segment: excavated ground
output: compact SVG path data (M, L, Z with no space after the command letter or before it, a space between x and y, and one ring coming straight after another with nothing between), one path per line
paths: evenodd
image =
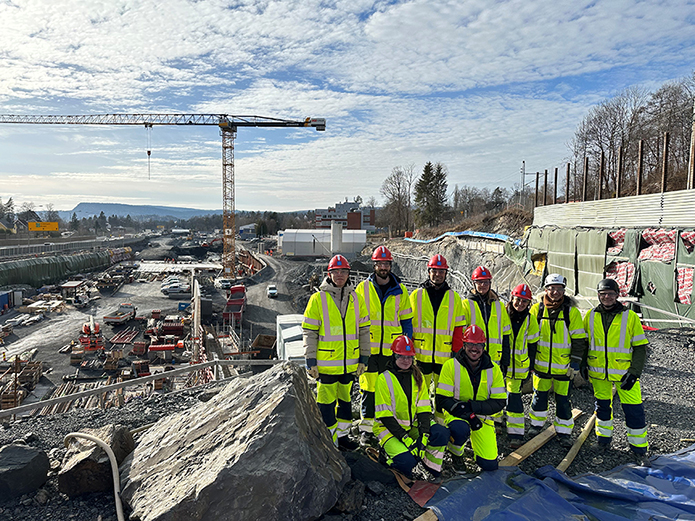
M695 438L695 414L692 404L692 384L695 371L695 329L672 329L648 333L650 344L646 369L641 381L649 431L650 454L669 454L690 445L687 440ZM23 440L46 451L52 460L60 461L65 451L61 442L65 434L87 427L96 427L109 423L117 423L135 429L207 398L215 384L165 395L155 395L143 401L126 404L122 409L74 411L49 417L39 417L3 423L0 429L0 446L16 440ZM446 239L432 245L418 245L399 240L387 242L399 261L396 271L413 280L424 280L424 261L435 252L444 254L460 277L452 277L452 285L462 292L466 290L466 274L483 262L493 268L499 292L503 294L520 276L518 269L500 255L462 249L455 239ZM116 519L113 495L107 493L72 499L57 492L57 474L53 473L44 488L48 501L43 505L41 497L33 494L0 503L0 520L42 521L46 520L103 521ZM330 512L323 519L386 520L414 519L424 512L397 486L387 486L382 493L367 492L361 513L353 515ZM571 476L592 472L602 472L634 461L626 443L623 413L616 398L614 449L600 456L594 446L594 435L590 436L567 472ZM289 298L299 313L307 294L306 286L311 276L320 272L320 265L296 263L296 267L288 267L285 281ZM520 465L521 469L530 474L543 465L557 465L568 452L552 440ZM572 391L572 404L585 412L576 422L574 434L575 438L593 412L594 400L590 387ZM498 435L500 459L510 453L506 435ZM444 476L450 477L455 473L447 460ZM531 396L525 394L524 401L528 409ZM469 471L475 471L475 465L471 463ZM371 252L373 244L364 250Z

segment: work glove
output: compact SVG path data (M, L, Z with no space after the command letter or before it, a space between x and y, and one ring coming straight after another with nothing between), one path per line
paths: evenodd
M473 413L471 412L466 419L468 421L471 431L476 431L482 428L483 424L481 420Z
M569 367L567 373L567 375L570 380L574 380L575 376L577 376L580 372L580 368L578 363L576 362L572 362Z
M406 435L401 440L407 449L414 457L419 458L419 454L420 450L417 442L410 437L411 436Z
M631 390L638 379L638 377L630 373L626 373L621 377L620 389L627 391Z
M472 412L472 410L470 402L466 402L458 401L452 408L450 412L454 416L464 419L468 418Z
M425 456L425 451L428 445L429 441L429 433L423 433L418 440L417 444L418 446L418 453L419 451L418 457L423 461Z
M307 370L308 375L314 379L318 379L319 377L319 372L317 366L312 366L314 367L309 367Z
M356 376L359 377L363 374L365 373L367 368L365 364L361 363L359 363L356 372Z

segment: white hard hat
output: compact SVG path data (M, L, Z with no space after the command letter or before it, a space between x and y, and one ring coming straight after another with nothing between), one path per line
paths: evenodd
M567 282L565 277L563 275L554 273L555 274L549 274L546 278L544 283L544 287L547 287L551 285L559 284L565 287Z

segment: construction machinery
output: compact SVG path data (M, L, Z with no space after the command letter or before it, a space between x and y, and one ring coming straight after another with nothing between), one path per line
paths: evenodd
M222 114L99 114L97 115L0 115L0 123L29 124L108 125L142 125L147 129L148 135L154 125L215 125L220 128L222 139L222 161L223 225L224 229L222 265L226 276L232 276L235 272L235 202L234 179L234 141L238 127L304 127L315 128L319 131L325 131L326 122L324 118L307 118L303 120L290 120L256 116L242 116ZM148 163L151 154L148 141Z

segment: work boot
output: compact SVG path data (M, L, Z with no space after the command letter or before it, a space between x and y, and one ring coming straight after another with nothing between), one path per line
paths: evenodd
M511 439L509 444L511 449L515 450L519 448L524 445L524 440L519 438L514 438L512 439Z
M363 432L360 434L359 445L364 448L368 447L373 446L373 442L374 438L373 434L368 432Z
M633 460L638 466L642 467L646 467L650 468L652 466L649 458L647 454L646 453L642 454L634 453L633 451L632 456L633 454Z
M610 443L602 443L599 441L597 441L596 446L597 452L600 454L605 454L609 451L611 446Z
M452 463L455 470L459 473L466 473L467 471L467 467L465 458L462 456L458 456L452 455Z
M536 436L542 432L543 426L537 426L533 425L529 428L528 432L530 437L532 438Z
M571 435L567 434L558 434L557 436L560 446L564 448L571 448L573 444L571 437Z
M346 451L353 451L357 449L359 445L356 441L352 440L347 436L342 437L338 438L338 445L339 449Z

